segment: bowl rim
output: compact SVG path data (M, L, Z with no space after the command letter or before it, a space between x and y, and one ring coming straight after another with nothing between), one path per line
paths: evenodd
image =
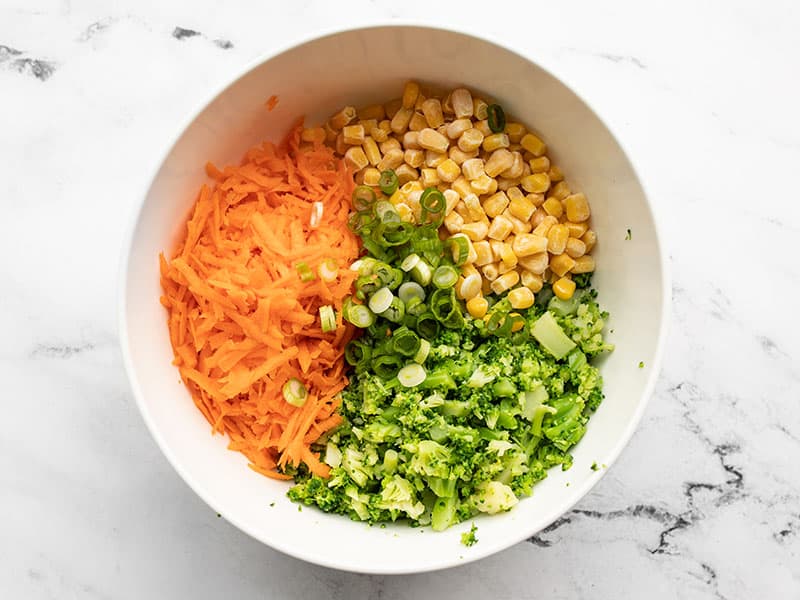
M293 37L291 41L262 53L238 68L233 75L216 82L172 132L165 138L164 149L150 167L150 175L140 197L129 211L122 241L117 280L117 323L124 368L139 411L151 435L171 466L197 496L239 530L269 547L300 560L343 571L368 574L403 574L429 572L465 565L511 547L543 530L572 509L607 473L617 460L637 429L652 395L659 376L671 321L671 264L665 249L663 230L639 168L621 139L587 99L547 67L508 45L493 34L485 33L478 34L463 28L436 26L410 20L400 20L389 22L357 25L352 27L319 28ZM642 189L647 211L653 223L656 249L661 272L661 316L653 361L650 372L628 426L606 457L606 467L596 477L586 480L573 496L573 500L552 513L541 526L531 530L521 527L520 533L492 545L485 544L474 547L471 552L461 557L454 555L435 564L388 569L353 565L334 557L324 559L306 554L299 548L275 542L251 531L245 522L215 505L212 493L199 484L186 466L178 461L144 403L129 346L127 308L129 260L136 230L141 218L147 196L167 158L183 135L206 108L226 90L259 66L278 56L314 41L360 31L383 28L406 29L410 28L457 34L494 45L532 64L566 87L606 129L629 163L636 181Z

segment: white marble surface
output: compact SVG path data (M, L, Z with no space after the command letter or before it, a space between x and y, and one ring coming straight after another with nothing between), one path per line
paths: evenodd
M4 0L0 3L0 290L0 376L3 382L0 448L0 597L5 598L486 598L800 598L800 327L794 314L800 292L800 202L792 179L800 166L800 11L796 2L614 2L506 4L462 1L431 12L432 2L230 2L198 1ZM183 483L160 454L137 413L121 364L115 321L116 273L120 235L162 148L180 122L217 84L261 54L314 32L349 25L404 21L447 24L504 39L551 69L591 101L634 154L662 219L674 266L674 319L661 378L641 426L619 462L578 507L536 538L483 561L448 571L405 577L358 576L307 565L262 546L217 517Z

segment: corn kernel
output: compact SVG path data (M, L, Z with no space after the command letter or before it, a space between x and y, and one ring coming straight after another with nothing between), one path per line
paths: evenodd
M404 151L398 148L394 148L384 153L384 154L380 162L376 167L381 171L392 169L395 169L404 163Z
M471 193L474 193L469 182L465 177L461 176L452 183L450 187L459 194L462 198Z
M447 137L453 140L457 139L467 130L472 128L472 121L467 118L461 118L450 122L447 126Z
M425 163L426 167L431 168L435 168L447 159L447 154L441 153L431 150L425 150Z
M420 181L425 188L430 187L434 187L438 185L441 181L437 169L433 168L423 168L420 172Z
M484 173L473 180L469 182L473 193L480 195L489 193L492 188L492 184L496 185L496 181Z
M489 242L484 240L473 243L473 247L476 253L476 259L474 262L476 265L481 266L491 263L495 260Z
M526 196L531 203L536 207L540 207L543 203L545 199L544 194L538 193L528 193Z
M458 193L448 187L443 193L445 200L446 204L445 211L445 215L450 214L454 209L457 204L460 200L460 197Z
M551 166L548 172L548 177L549 175L551 181L556 182L562 181L564 178L563 172L561 170L558 166Z
M513 246L513 250L518 257L524 257L543 252L547 249L548 243L548 238L535 234L524 233L516 235Z
M491 284L491 288L494 293L499 295L516 285L519 281L520 276L516 269L505 273L496 278Z
M393 117L391 120L391 128L394 133L398 135L404 133L408 128L411 118L415 112L410 108L401 107Z
M379 170L373 167L363 169L363 179L362 184L370 186L377 186L379 183L380 175L381 175Z
M586 247L586 253L591 252L597 241L597 237L596 233L592 230L587 230L581 238L584 243Z
M410 195L413 192L418 191L422 192L425 189L419 181L408 181L400 186L399 190L400 189L405 193Z
M534 234L546 237L551 228L559 222L552 216L546 215L539 224L533 231Z
M458 139L458 147L465 152L471 152L479 150L484 140L484 136L478 128L470 127L463 132Z
M547 269L549 265L549 254L545 251L519 258L519 263L521 266L535 274L542 275Z
M456 164L461 165L466 161L478 157L478 151L466 152L462 151L458 146L451 146L448 151L448 155Z
M398 179L399 184L403 185L409 182L418 180L419 174L417 170L404 163L395 168L395 173Z
M481 288L482 280L481 275L476 272L465 277L458 290L462 298L466 300L470 300L478 296L481 292Z
M469 212L470 218L474 221L479 221L485 219L486 215L479 199L477 195L473 194L469 194L462 199Z
M385 141L380 143L379 146L380 151L384 154L392 150L398 149L402 150L401 144L396 138L392 137L388 137Z
M576 265L576 261L566 254L560 254L550 259L549 266L552 272L557 274L559 277L563 277L567 273Z
M484 174L484 161L479 158L465 160L461 166L462 172L465 178L470 181L475 179Z
M326 133L324 128L320 127L316 127L314 128L304 128L301 134L301 140L305 142L318 143L323 143L326 139Z
M377 104L369 105L357 110L358 119L362 121L375 119L377 121L384 119L385 113L383 105Z
M464 220L462 216L457 212L453 211L444 218L443 223L446 228L451 234L460 233L463 225L464 225Z
M548 176L543 173L538 173L532 174L526 176L521 179L521 186L526 192L537 193L546 192L550 186L550 182Z
M461 173L461 169L459 167L453 160L448 158L442 162L437 166L437 172L440 180L449 183L455 181Z
M586 222L580 223L575 223L568 221L564 223L569 229L570 237L575 238L580 238L586 232L588 228L588 224Z
M514 217L523 221L530 221L530 219L536 209L532 203L524 196L519 195L522 197L516 197L509 202L508 209L509 211Z
M323 127L326 134L325 143L332 144L335 140L339 132L331 127L329 122L326 122Z
M511 232L512 228L512 224L510 220L502 215L499 215L493 219L488 231L488 237L494 240L505 240Z
M421 167L424 163L424 159L425 155L423 150L419 149L406 149L404 153L404 160L410 167L417 168Z
M388 132L383 129L379 127L376 127L370 130L370 135L376 142L381 143L386 142L389 136Z
M506 192L510 200L512 201L516 199L520 199L525 198L525 194L516 186L508 189Z
M440 153L446 153L449 146L449 141L445 136L433 129L429 128L425 128L419 132L418 142L422 148Z
M473 97L473 116L475 120L482 120L488 118L488 104L483 98Z
M519 182L519 179L509 179L501 176L496 179L497 185L498 190L505 191L514 186Z
M567 196L564 200L564 205L566 209L566 214L569 221L576 222L583 222L588 220L590 216L590 209L588 201L583 193L577 193Z
M564 180L555 184L550 191L550 196L560 200L566 199L571 193L570 187Z
M340 131L337 135L334 144L334 148L337 154L343 155L347 150L348 146L344 142L344 136Z
M369 163L363 149L359 146L352 146L345 152L344 159L345 163L355 171L358 171L366 167Z
M488 198L484 201L483 206L487 216L494 218L501 214L509 204L509 199L505 192L499 191Z
M529 165L532 173L547 173L550 168L550 162L548 157L543 156L541 157L534 158L529 161Z
M477 221L479 222L465 223L462 227L461 232L465 234L474 242L483 240L486 238L488 231L488 225L486 221Z
M548 216L545 210L541 208L537 208L531 217L530 221L534 229L538 227L544 220Z
M524 163L522 156L519 152L511 152L512 156L512 162L510 167L500 173L501 177L513 180L522 177L524 169Z
M331 128L337 132L341 130L352 121L356 118L357 114L355 108L351 106L346 106L330 118L328 122Z
M500 240L490 239L489 242L492 252L493 262L497 262L500 261L500 256L502 251L502 247L503 241Z
M548 250L551 254L558 255L564 253L569 235L568 228L562 224L556 224L551 227L547 234L548 242Z
M467 301L466 306L468 312L474 319L482 319L486 314L488 310L488 301L482 296L477 295Z
M498 263L490 263L481 267L481 272L484 278L492 282L498 278L499 274Z
M378 121L374 119L368 120L361 120L356 123L364 128L365 134L369 134L369 133L373 128L378 126Z
M523 148L538 158L546 153L546 146L544 142L532 133L529 133L521 138L520 142Z
M507 122L505 128L505 132L508 136L510 141L513 143L519 143L524 135L527 133L527 130L523 124L516 122Z
M418 135L419 135L417 131L408 131L403 134L402 141L402 147L405 149L420 149L418 141Z
M565 277L562 277L553 284L553 291L557 297L563 300L569 300L574 294L576 287L575 282Z
M586 245L582 240L571 237L567 240L566 248L565 250L566 254L575 259L576 259L582 256L586 253Z
M345 126L342 130L344 142L349 145L361 145L365 138L365 131L363 126L359 124L355 125L351 125Z
M474 122L474 127L480 131L484 135L484 139L494 133L491 129L488 124L488 120L485 118L475 123Z
M507 209L503 215L511 221L512 225L512 232L515 234L526 234L531 232L532 228L531 224L527 221L523 221L514 217Z
M530 308L533 304L535 299L534 294L528 287L520 287L511 290L507 296L512 308L519 310Z
M418 83L413 81L407 81L404 87L401 101L404 108L412 108L414 107L418 96L420 92L420 87Z
M517 265L518 261L518 257L514 252L511 244L504 242L501 248L500 257L501 262L505 265L513 268Z
M424 116L419 111L415 111L410 120L408 127L410 131L419 131L423 129L428 127L428 123Z
M564 211L564 207L560 201L554 198L549 198L542 204L542 208L550 215L556 218L560 218Z
M485 137L482 146L483 150L487 152L493 152L499 148L507 149L510 143L508 137L505 133L493 133Z
M543 280L540 274L536 274L528 270L523 270L521 276L521 284L535 293L539 292L543 286Z
M387 119L392 120L393 118L402 106L402 98L398 98L388 101L384 106L385 111Z
M372 166L376 166L381 160L381 154L377 144L373 138L368 136L364 140L362 144L363 149L368 161Z
M516 265L508 265L508 264L501 261L501 262L498 263L498 272L501 276L502 275L512 270L516 270Z
M395 205L401 202L409 203L410 199L409 194L405 192L401 189L397 189L389 198L388 200L391 204ZM411 206L411 204L408 205Z
M450 100L456 119L467 118L473 116L473 100L471 92L464 88L459 88L452 91L450 95Z
M486 163L484 168L487 175L491 177L495 177L512 166L514 161L513 154L504 148L500 148L492 152Z
M440 100L435 98L431 98L424 101L422 105L422 110L429 127L434 128L441 126L444 122L444 118L442 112L442 106Z
M595 262L594 258L590 255L584 255L575 259L575 263L571 269L572 273L577 274L592 272L595 270Z
M402 222L414 223L414 217L413 210L405 203L401 202L395 205L395 208Z

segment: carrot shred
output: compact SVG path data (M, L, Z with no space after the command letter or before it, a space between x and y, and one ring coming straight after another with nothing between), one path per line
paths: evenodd
M212 182L201 187L185 229L185 234L171 260L159 255L163 295L159 300L168 312L167 322L176 365L195 403L212 427L212 431L229 435L229 448L245 454L253 470L274 479L292 479L285 469L303 464L313 473L327 478L330 470L310 447L320 436L340 424L338 395L347 383L344 366L344 349L355 330L341 319L342 301L349 294L355 274L346 267L359 255L359 244L346 225L354 183L350 172L325 145L300 144L300 123L281 145L266 143L249 149L242 164L220 169L209 162L205 169ZM315 272L321 261L333 257L341 267L336 282L302 281L295 265L302 260ZM283 399L282 387L292 377L304 382L309 392L303 407L292 406ZM318 310L327 303L337 311L337 329L329 333L321 332ZM310 227L311 206L316 201L324 202L323 217L315 228ZM278 98L270 99L273 109Z

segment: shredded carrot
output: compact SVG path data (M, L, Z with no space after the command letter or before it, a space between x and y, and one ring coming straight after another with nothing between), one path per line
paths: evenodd
M346 384L343 359L344 347L355 331L341 319L342 301L348 294L356 274L347 267L359 254L358 242L346 225L354 183L351 174L327 146L300 144L300 124L279 147L267 142L248 151L242 164L221 169L209 163L205 170L215 184L202 186L177 251L169 261L160 255L162 304L167 310L169 331L175 363L198 408L217 432L225 432L230 438L229 447L246 455L253 470L278 480L291 478L284 469L304 464L312 473L327 477L329 468L310 447L322 434L339 425L339 394ZM319 263L330 257L338 261L340 271L335 282L301 281L296 263L305 262L315 274ZM304 382L309 393L304 406L296 407L284 401L281 388L292 377ZM337 331L323 334L317 310L328 303L337 311ZM310 228L312 202L323 201L323 217L316 227ZM272 96L267 104L273 109L278 99Z
M268 99L265 105L267 106L268 111L272 111L276 106L277 105L279 100L277 96L275 95L271 95Z

